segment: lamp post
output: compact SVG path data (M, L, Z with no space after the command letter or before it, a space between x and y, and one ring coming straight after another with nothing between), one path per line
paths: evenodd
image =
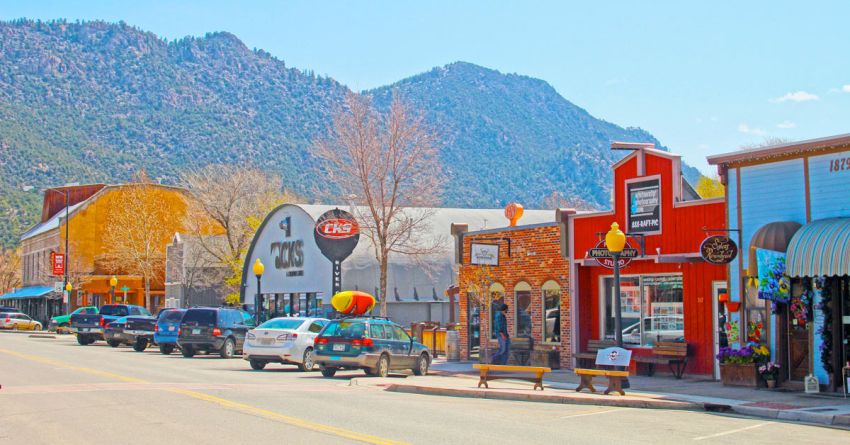
M610 231L606 234L605 239L606 246L613 259L614 283L614 303L615 319L614 324L616 346L623 348L621 313L620 278L620 257L626 242L626 236L619 228L618 223L612 223Z
M67 299L64 305L64 313L66 314L70 313L70 303L71 293L73 289L73 287L69 280L65 285L65 290L67 293Z
M257 279L257 293L255 297L255 312L256 324L259 326L261 319L262 304L261 285L261 279L264 272L264 266L258 257L253 265L253 271Z
M111 287L110 292L111 302L115 304L115 289L118 283L118 281L117 277L113 275L110 280L110 285ZM122 302L126 304L126 301Z

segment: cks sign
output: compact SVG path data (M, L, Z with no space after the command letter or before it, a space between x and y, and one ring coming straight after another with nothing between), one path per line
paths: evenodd
M352 219L340 218L332 218L320 222L317 224L316 229L319 235L326 238L335 240L349 238L359 234L359 227L356 221Z
M314 234L315 240L319 248L323 255L333 262L342 261L350 255L356 246L359 240L359 225L353 215L343 210L337 208L324 213L317 220Z

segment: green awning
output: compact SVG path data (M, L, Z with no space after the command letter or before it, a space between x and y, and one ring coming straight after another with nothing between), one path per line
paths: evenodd
M812 222L802 227L792 238L787 250L786 265L786 275L793 277L837 276L850 275L850 218L831 218Z

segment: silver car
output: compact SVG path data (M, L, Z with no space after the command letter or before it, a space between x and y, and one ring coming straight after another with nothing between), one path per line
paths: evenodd
M314 339L330 320L320 318L296 317L279 317L267 321L248 332L243 349L243 359L248 361L253 369L262 371L268 363L295 364L303 371L310 371L314 369L313 347Z

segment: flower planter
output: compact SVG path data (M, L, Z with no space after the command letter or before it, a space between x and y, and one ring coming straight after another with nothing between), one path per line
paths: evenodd
M757 387L759 382L759 375L757 369L757 365L754 363L739 364L727 363L721 363L720 367L721 383L726 386L734 386Z

